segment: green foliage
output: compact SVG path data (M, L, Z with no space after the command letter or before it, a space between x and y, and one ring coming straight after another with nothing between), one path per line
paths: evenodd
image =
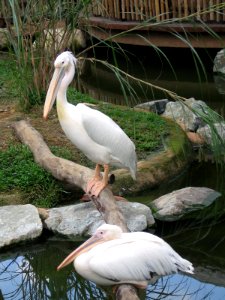
M8 31L8 38L11 52L14 54L17 64L21 90L21 94L19 103L22 109L26 110L36 104L43 103L48 85L49 81L49 75L51 68L51 63L58 53L70 46L68 43L74 33L73 29L78 26L78 18L81 13L85 15L90 0L84 0L72 1L68 0L62 1L35 1L30 0L26 1L22 4L18 1L11 0L7 1L3 0L0 5L0 10L5 19L6 24ZM11 23L12 19L13 27Z
M18 190L22 191L24 197L28 198L28 201L38 206L46 207L50 207L56 205L59 201L61 197L63 192L63 188L61 184L56 180L48 173L38 165L35 162L32 154L26 146L20 145L11 146L5 151L0 151L0 189L2 192L6 191ZM71 159L71 155L66 149L55 147L51 149L55 154L67 159Z
M17 76L18 72L16 62L13 58L13 56L3 55L3 59L0 59L0 100L1 102L18 100L18 95L20 87Z
M72 104L77 104L81 102L84 103L98 104L100 102L86 94L84 94L78 91L73 87L69 87L67 91L67 96L69 100L69 102L74 103Z

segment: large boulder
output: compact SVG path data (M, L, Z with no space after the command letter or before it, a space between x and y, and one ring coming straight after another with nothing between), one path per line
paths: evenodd
M92 202L83 203L56 208L49 209L48 213L48 217L44 221L46 227L50 230L54 232L68 237L73 239L88 236L94 232L100 225L104 223L101 215L96 209ZM129 202L117 202L117 206L118 205L126 220L128 227L130 231L141 231L155 223L153 216L152 218L151 210L146 206L142 204Z
M4 206L0 207L0 248L6 246L23 241L30 240L36 238L41 235L43 226L36 207L30 204L24 205L12 205Z
M178 190L174 191L159 198L155 200L150 204L154 212L154 217L159 220L164 221L175 221L180 219L189 213L195 211L201 210L206 207L213 203L221 194L218 192L212 189L204 187L188 187Z
M214 61L213 72L220 73L225 75L225 49L223 49L219 51L216 55Z
M135 108L140 109L146 110L147 111L151 111L158 114L162 114L165 111L166 105L169 101L168 99L158 99L160 100L155 100L142 103L135 106Z
M205 125L205 126L198 129L197 132L206 142L207 144L212 145L213 145L213 131L216 131L219 137L223 143L220 143L224 150L225 134L225 123L221 123L223 122L219 123L215 123L214 125L214 129L210 128L210 126L209 125ZM215 132L214 133L215 135Z
M189 98L191 99L187 99L184 103L178 101L174 102L171 102L173 101L167 103L165 111L162 115L165 117L169 118L180 124L183 124L186 130L193 131L195 132L199 127L201 127L205 125L204 123L198 115L194 113L194 111L198 112L199 111L201 113L207 111L207 107L208 107L204 101L200 100L196 100L193 98Z

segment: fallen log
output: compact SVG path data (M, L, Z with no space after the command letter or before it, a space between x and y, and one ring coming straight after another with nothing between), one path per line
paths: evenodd
M12 127L20 141L29 147L34 156L35 161L42 167L53 175L57 179L79 187L85 191L88 180L93 177L94 171L86 167L80 165L73 162L56 156L52 153L39 132L30 125L27 121L23 120L12 123ZM115 224L121 227L124 232L128 232L128 229L124 218L117 206L114 196L109 188L105 188L100 194L99 197L93 200L96 207L101 214L105 222L109 224ZM116 295L116 300L138 300L137 292L136 288L130 285L120 285L117 290Z

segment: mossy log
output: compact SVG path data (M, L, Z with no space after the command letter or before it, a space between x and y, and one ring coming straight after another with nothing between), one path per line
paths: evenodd
M22 120L14 123L12 126L20 141L29 147L33 154L36 162L42 167L53 175L57 179L79 187L85 191L87 183L94 174L93 170L70 161L56 156L51 152L40 133L31 126L27 121ZM127 232L128 230L124 217L118 208L114 197L111 190L109 188L105 188L100 194L98 198L93 200L93 201L106 223L115 224L121 227L124 232ZM116 295L116 299L121 300L138 300L137 292L136 288L130 285L120 285L117 290Z

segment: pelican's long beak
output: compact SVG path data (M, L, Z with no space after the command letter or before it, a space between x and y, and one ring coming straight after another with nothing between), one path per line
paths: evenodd
M80 254L89 250L98 244L104 242L103 238L94 235L81 245L75 250L66 257L61 264L57 267L57 271L58 271L69 264L74 261L76 257L80 255Z
M51 81L49 87L46 97L45 104L44 103L43 118L46 120L51 109L55 101L60 85L63 78L65 74L65 72L64 68L62 68L56 67Z

